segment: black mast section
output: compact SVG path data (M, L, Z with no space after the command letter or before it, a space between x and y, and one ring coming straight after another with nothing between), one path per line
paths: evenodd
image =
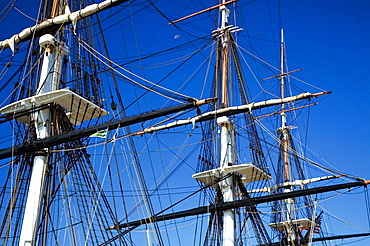
M149 221L162 221L169 220L191 216L209 213L214 213L217 211L221 211L264 203L291 198L321 193L343 189L353 188L359 186L367 186L370 182L370 180L364 180L360 181L335 185L325 186L321 187L294 191L287 193L283 193L272 195L257 197L218 204L216 205L205 206L183 211L173 213L164 215L160 215L154 216L150 218L143 219L118 225L119 228L122 228L134 226L138 226L144 224Z

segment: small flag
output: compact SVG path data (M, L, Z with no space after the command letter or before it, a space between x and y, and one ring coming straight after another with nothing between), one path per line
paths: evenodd
M315 227L313 231L313 233L319 234L320 233L322 218L323 211L322 210L318 216L317 216L315 221L317 225Z
M90 136L90 137L94 137L105 138L107 137L108 130L101 130L91 135Z

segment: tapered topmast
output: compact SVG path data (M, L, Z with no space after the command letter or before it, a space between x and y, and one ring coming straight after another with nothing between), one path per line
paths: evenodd
M290 173L289 152L289 138L288 134L289 128L288 130L286 119L287 115L284 111L285 107L285 104L281 104L281 126L280 130L282 133L282 140L283 150L284 176L285 182L291 182ZM284 99L285 95L285 77L284 73L285 59L285 54L284 33L282 28L281 33L280 56L280 71L281 75L280 78L281 98ZM289 197L286 201L286 214L285 218L288 223L295 218L294 213L295 213L294 204L294 199ZM295 240L294 229L290 226L287 230L288 237L289 241L293 242ZM284 192L289 192L291 191L289 187L287 187Z
M278 231L281 236L281 240L286 241L286 245L295 245L296 240L302 237L302 228L306 228L308 231L304 237L310 241L313 229L316 225L315 220L315 212L307 212L304 218L298 218L296 206L297 202L295 198L288 198L281 202L280 206L274 208L279 212L281 217L269 225ZM300 162L294 157L296 154L292 140L290 129L291 129L287 124L287 118L285 104L281 103L281 126L278 130L280 137L280 161L281 170L279 174L282 175L281 183L284 184L279 192L286 194L294 191L295 178L305 179L302 172L299 177L293 177L293 165L300 170ZM285 72L285 52L284 33L281 29L280 60L280 75L276 76L280 81L281 100L284 100L285 96L286 75L295 71ZM303 198L306 204L312 203L311 199L308 196ZM312 178L308 183L315 182ZM304 243L303 245L308 245Z

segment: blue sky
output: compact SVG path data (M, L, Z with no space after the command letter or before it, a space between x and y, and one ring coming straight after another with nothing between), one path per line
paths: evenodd
M370 102L369 98L370 88L369 72L370 68L370 2L366 0L351 1L289 0L281 0L281 22L284 29L289 67L290 69L304 68L294 75L321 89L334 92L312 108L311 114L308 146L324 160L343 172L370 180L370 166L367 162L370 158L370 134L369 130L370 114ZM279 27L276 8L276 1L258 0L251 4L250 12L242 13L253 21L241 22L244 34L249 29L254 31L256 23L262 22L264 27L255 32L260 34L262 44L264 39L271 40L271 32L264 33L265 29ZM38 8L30 5L32 1L18 0L15 6L20 10L11 9L9 13L0 23L0 40L8 38L13 34L25 27L32 25L32 21L19 12L35 17L34 11ZM167 20L155 22L155 26L164 30L164 32L153 31L153 23L139 20L136 24L141 24L145 26L143 37L147 43L149 39L159 40L158 45L162 48L168 45L173 46L185 41L184 35L177 28L164 26ZM183 9L173 4L157 4L165 14L181 17L201 9L201 4L195 3L193 7L184 8L180 14L175 14L177 9ZM352 214L348 212L354 204L348 200L340 200L344 208L334 208L336 215L340 215L344 220L351 220ZM360 226L369 228L366 223L364 201L356 197L356 201L359 205L358 210L354 211L355 215L364 216ZM201 1L205 7L213 6L213 2ZM0 67L4 66L3 53L0 53ZM274 41L278 40L278 29L274 32ZM1 1L0 6L0 11L5 4L10 1ZM278 46L273 42L265 42L270 46ZM237 4L245 4L245 0L240 0ZM21 57L16 57L15 61L22 61ZM249 13L255 14L254 18L250 18ZM273 22L268 15L272 12ZM206 29L199 32L206 35ZM364 245L362 241L354 245ZM275 52L272 47L266 48ZM2 93L0 99L5 99ZM314 88L309 92L316 92ZM350 221L354 224L358 221ZM176 34L180 36L175 39Z

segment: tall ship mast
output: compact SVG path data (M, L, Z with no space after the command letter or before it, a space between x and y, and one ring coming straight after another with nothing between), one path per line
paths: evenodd
M17 29L9 33L5 29L0 39L1 81L0 92L3 98L0 108L4 139L0 144L1 175L0 245L119 245L288 246L334 245L340 244L365 245L370 239L369 220L365 216L369 210L366 172L361 176L351 175L351 169L338 170L319 158L305 143L311 143L301 129L312 124L308 119L312 110L321 108L330 98L316 105L331 93L300 79L301 68L289 69L284 41L295 42L292 36L284 37L281 12L286 5L277 1L222 0L215 2L189 1L174 3L169 1L87 0L41 0L39 4L13 0L0 11L0 22L7 20L9 28ZM329 204L335 209L349 200L342 197L358 198L351 206L361 206L360 214L357 227L329 211ZM24 25L16 22L16 18L24 18ZM267 35L268 22L273 31ZM257 31L257 23L263 27Z

